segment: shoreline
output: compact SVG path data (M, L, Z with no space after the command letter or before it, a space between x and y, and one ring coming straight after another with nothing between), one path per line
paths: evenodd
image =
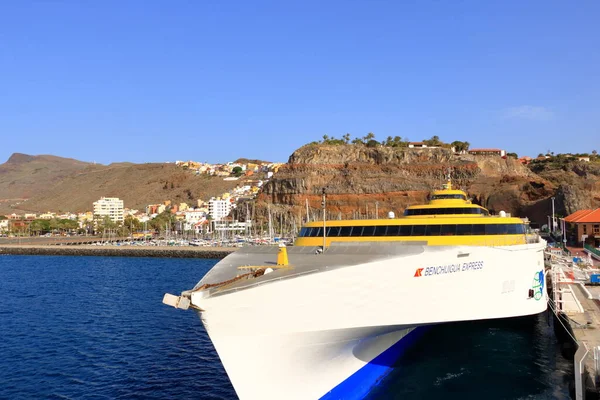
M51 255L62 256L91 256L114 257L149 257L172 258L192 258L215 259L222 259L240 248L222 247L190 247L168 246L91 246L81 245L69 246L61 245L57 246L39 245L13 245L0 245L0 255L30 255L47 256Z

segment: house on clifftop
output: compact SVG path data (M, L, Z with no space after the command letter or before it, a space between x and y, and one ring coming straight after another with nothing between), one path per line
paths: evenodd
M506 156L506 151L502 149L492 148L475 148L477 149L472 149L468 150L468 154L475 155L490 155L503 157Z

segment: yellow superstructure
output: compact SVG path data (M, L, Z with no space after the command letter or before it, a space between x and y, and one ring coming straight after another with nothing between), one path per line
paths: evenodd
M335 220L310 222L305 224L295 242L295 246L323 246L323 229L325 225L325 245L330 246L332 242L359 242L376 241L380 242L409 241L425 242L432 246L456 245L495 246L525 244L527 240L527 226L521 218L502 216L490 216L488 210L478 205L473 204L468 200L465 192L453 189L449 181L443 189L432 192L429 199L429 204L409 206L402 217L385 219L349 220Z

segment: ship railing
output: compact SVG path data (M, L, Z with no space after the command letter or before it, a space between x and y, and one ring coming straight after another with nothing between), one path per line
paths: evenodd
M214 289L214 293L212 290L209 293L212 295L220 295L225 293L234 292L247 289L253 287L260 286L260 285L272 282L279 281L296 277L307 274L314 273L319 271L319 269L314 269L312 270L299 272L292 274L282 276L263 280L253 283L236 287L225 289Z
M539 243L541 239L540 235L536 233L525 234L526 243L531 244Z
M533 244L540 243L541 237L537 234L524 234L523 236L501 237L487 238L477 241L477 245L489 247L498 247L511 246L521 244Z

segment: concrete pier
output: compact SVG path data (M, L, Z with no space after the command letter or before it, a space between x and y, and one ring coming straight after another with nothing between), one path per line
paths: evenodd
M549 276L552 286L550 306L556 314L555 326L564 332L557 333L557 337L567 342L571 341L576 345L571 354L574 360L575 374L575 399L598 399L600 394L600 380L598 379L600 371L600 286L590 286L586 285L590 280L590 273L600 273L593 264L583 265L574 264L571 257L555 254L548 258L550 262Z
M164 246L101 246L79 245L14 245L0 245L0 255L4 254L17 255L46 255L79 256L106 256L129 257L153 257L176 258L195 258L220 259L239 249L237 248L222 247Z

